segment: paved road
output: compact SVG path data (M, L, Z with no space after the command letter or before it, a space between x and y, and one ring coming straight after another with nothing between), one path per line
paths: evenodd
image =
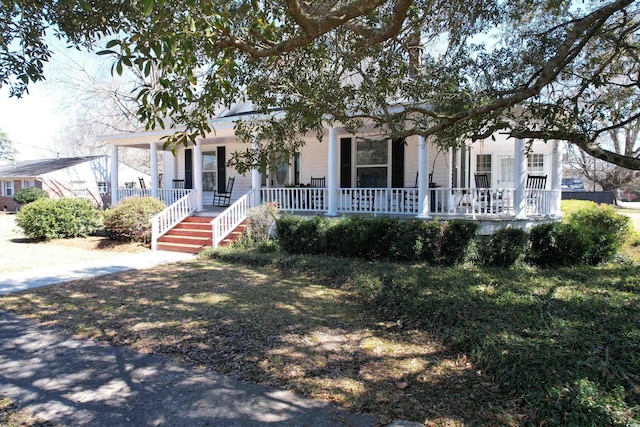
M374 422L372 416L352 414L334 407L325 401L308 399L289 392L259 385L242 382L206 371L175 364L162 357L137 353L125 348L113 347L86 340L75 339L63 332L36 325L28 320L0 311L0 393L10 397L21 407L29 409L43 419L71 426L249 426L269 425L288 426L370 426Z

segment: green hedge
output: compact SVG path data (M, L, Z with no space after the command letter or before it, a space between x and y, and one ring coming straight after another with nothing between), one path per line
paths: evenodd
M287 252L298 254L328 254L341 257L359 258L369 260L383 260L387 259L404 262L422 261L431 264L455 265L463 261L477 232L477 224L472 222L456 220L441 223L416 220L401 220L390 218L367 218L359 216L346 217L341 219L330 219L318 217L306 218L288 215L283 215L277 220L276 235L282 249Z
M28 238L36 240L47 240L57 238L69 238L86 236L94 232L100 227L102 218L101 211L89 201L85 199L71 198L56 199L40 198L26 205L19 210L16 216L16 224L23 229L24 233Z
M104 228L107 235L110 239L121 241L132 241L146 243L151 242L151 230L150 219L155 215L163 210L166 206L163 201L150 197L136 197L123 200L114 208L110 209L105 212Z
M517 228L504 228L497 231L486 239L480 246L479 254L481 263L486 266L497 267L509 267L515 264L524 254L528 246L529 236L525 231Z
M542 224L532 228L530 238L529 261L540 266L571 266L581 264L595 265L612 260L631 232L630 218L616 213L613 207L604 205L599 205L576 211L570 215L565 223Z

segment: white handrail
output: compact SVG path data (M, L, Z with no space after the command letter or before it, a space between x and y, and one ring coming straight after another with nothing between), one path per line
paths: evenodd
M188 194L192 190L186 189L158 189L155 198L156 198L166 203L164 204L170 205ZM153 197L152 190L150 189L134 189L118 188L117 191L119 201L129 198L136 197Z
M196 190L181 190L188 193L166 208L161 212L150 219L152 231L151 244L151 249L155 251L157 248L157 242L159 238L197 209Z
M212 230L212 244L213 248L217 248L222 240L246 219L248 211L251 207L252 195L254 190L252 190L240 198L222 213L214 218L211 222Z

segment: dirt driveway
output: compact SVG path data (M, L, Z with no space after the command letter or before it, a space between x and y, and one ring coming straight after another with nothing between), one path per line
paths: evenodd
M20 271L51 266L55 266L116 256L131 252L142 252L150 250L137 244L119 244L101 237L91 236L86 238L66 239L59 239L48 242L34 243L25 238L20 229L15 223L15 214L0 213L0 274Z

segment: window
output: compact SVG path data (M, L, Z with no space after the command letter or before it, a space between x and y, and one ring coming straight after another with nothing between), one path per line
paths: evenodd
M86 182L84 181L74 181L72 182L73 188L73 196L76 197L81 198L86 197Z
M21 184L21 188L34 188L35 186L35 180L23 180Z
M542 175L544 172L544 154L537 154L533 153L528 155L528 172L532 174L538 175Z
M109 191L108 190L107 182L103 181L98 181L97 184L98 192L101 194L105 194Z
M3 181L2 184L2 194L7 197L12 197L14 193L14 182L10 180L11 181Z
M203 180L203 191L216 191L216 154L213 152L209 152L207 153L203 153L203 166L202 170Z
M478 154L477 157L476 169L476 173L481 174L486 174L488 178L489 185L492 185L492 158L490 154Z
M356 170L357 186L365 188L368 187L374 187L383 188L387 186L389 164L389 142L378 142L372 143L370 142L358 141L356 147Z
M503 157L499 159L500 163L500 168L499 175L500 181L500 186L509 186L513 185L514 181L515 170L514 163L514 157Z

